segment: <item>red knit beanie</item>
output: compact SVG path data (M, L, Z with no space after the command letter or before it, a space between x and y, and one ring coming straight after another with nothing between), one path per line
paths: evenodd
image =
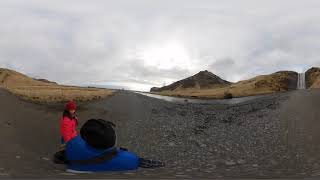
M69 101L67 104L66 102L65 109L70 111L71 110L76 110L76 103L72 101Z

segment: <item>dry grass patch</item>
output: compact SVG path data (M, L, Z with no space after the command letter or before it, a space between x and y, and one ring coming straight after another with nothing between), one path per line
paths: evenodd
M89 88L69 86L64 86L56 84L42 80L36 80L14 71L6 69L0 69L0 88L6 89L10 92L28 101L37 102L47 103L54 102L64 102L69 100L82 101L87 101L94 100L110 96L115 92L112 90L100 88Z
M9 88L8 90L14 94L26 100L36 102L43 102L47 103L52 102L62 102L70 100L81 101L86 101L95 100L107 97L113 95L113 90L101 89L79 88L63 88L65 87L60 88L54 87L55 88L49 87L43 87L39 88L33 87L25 87L21 88L19 87L17 88Z

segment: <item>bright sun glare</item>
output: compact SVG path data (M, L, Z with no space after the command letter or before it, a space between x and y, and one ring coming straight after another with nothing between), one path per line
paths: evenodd
M139 52L139 56L145 63L145 65L150 66L156 67L160 69L171 69L176 67L189 68L190 68L190 58L187 52L187 51L181 43L174 41L170 42L168 42L161 44L151 46L144 48Z

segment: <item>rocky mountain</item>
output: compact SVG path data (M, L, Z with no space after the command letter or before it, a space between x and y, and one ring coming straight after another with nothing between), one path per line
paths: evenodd
M309 88L320 88L320 68L317 67L313 67L311 68L307 71L306 72L306 87Z
M227 81L222 79L218 76L206 70L205 71L201 71L198 73L192 76L182 80L173 83L167 86L166 86L159 88L155 87L151 88L151 92L171 91L177 91L187 89L207 89L219 87L222 87L230 85L231 83Z

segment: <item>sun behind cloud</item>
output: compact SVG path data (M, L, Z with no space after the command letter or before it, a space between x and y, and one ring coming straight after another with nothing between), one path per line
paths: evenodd
M176 68L174 67L184 68L188 69L192 67L191 62L191 58L183 44L178 41L165 41L167 42L157 44L157 43L145 47L140 49L138 53L139 59L143 60L146 66L157 67L158 69L162 69L166 70Z

